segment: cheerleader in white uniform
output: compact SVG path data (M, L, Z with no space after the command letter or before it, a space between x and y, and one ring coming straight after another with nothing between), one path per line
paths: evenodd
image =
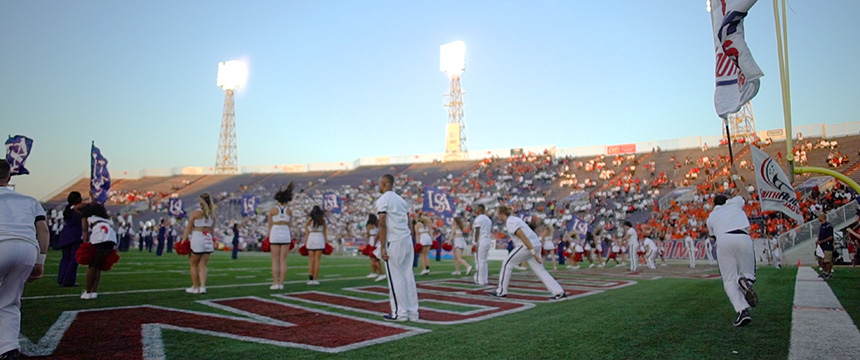
M310 218L306 224L305 229L305 245L308 252L309 262L309 278L308 285L319 285L318 279L320 268L320 260L327 243L327 238L325 212L318 206L314 206L310 214Z
M275 199L278 203L268 213L268 237L270 242L273 282L269 290L282 290L287 271L287 264L286 260L292 240L290 229L290 225L292 217L292 211L287 207L293 196L294 183L290 182L286 189L282 189L275 194Z
M466 247L466 243L464 235L465 225L462 219L458 217L455 217L451 232L449 235L449 239L453 239L453 250L455 257L455 270L451 275L461 275L460 264L466 267L466 271L465 275L469 275L472 269L471 265L463 259L462 254Z
M377 239L378 231L378 217L374 214L370 214L366 224L366 235L368 239L368 246L371 246L375 248L370 256L371 268L371 272L366 278L375 278L376 283L377 282L384 280L388 277L383 273L382 266L380 261L381 253L380 245Z
M415 225L414 232L418 238L418 243L422 245L422 249L419 258L422 269L420 275L428 275L430 272L429 259L429 255L433 242L430 232L432 228L430 219L422 215L418 217L418 221Z
M88 231L87 236L83 241L91 243L94 249L94 256L88 267L87 272L86 291L81 295L81 299L89 300L97 298L97 291L100 283L101 273L101 267L109 255L117 244L117 235L115 231L104 206L97 203L92 203L83 207L81 211L82 217L86 219Z
M190 236L190 243L191 251L189 263L192 282L192 287L186 289L186 293L197 294L206 294L206 279L208 271L207 265L210 255L214 250L213 238L215 213L216 207L209 193L202 193L199 197L199 202L200 208L191 212L189 216L189 222L183 234L182 241L188 241Z

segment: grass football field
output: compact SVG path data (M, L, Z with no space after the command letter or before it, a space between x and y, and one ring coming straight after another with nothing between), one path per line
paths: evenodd
M241 253L237 261L224 252L214 252L209 265L208 294L186 295L184 288L190 286L187 258L171 254L160 257L131 250L111 271L103 273L98 300L79 300L80 288L61 288L55 283L60 252L50 252L45 278L26 286L23 298L22 334L32 342L32 348L56 358L138 358L162 354L169 359L280 359L284 358L533 359L786 359L788 353L796 268L759 268L756 286L761 304L752 311L753 322L745 328L732 328L735 315L713 266L702 264L693 270L680 263L632 274L621 268L550 271L573 297L557 302L544 301L550 295L529 271L515 271L516 295L500 300L483 295L487 289L471 285L465 277L452 276L453 261L433 262L430 276L418 277L422 322L384 323L380 317L388 307L387 295L378 288L386 285L364 277L370 272L367 257L323 257L320 286L307 286L307 259L291 252L287 282L283 291L269 291L271 275L269 254ZM858 277L858 271L837 271L836 282ZM495 282L501 262L490 262L491 284ZM856 280L843 293L834 289L841 298L858 292ZM860 309L841 299L856 321ZM328 343L344 343L342 348L321 350ZM78 282L85 283L85 268L79 269Z

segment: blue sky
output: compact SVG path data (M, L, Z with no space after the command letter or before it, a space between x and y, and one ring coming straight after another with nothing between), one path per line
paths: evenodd
M0 1L0 110L0 125L8 135L25 134L36 140L28 165L33 175L15 178L19 191L41 197L88 169L89 142L95 140L109 160L111 171L213 165L222 110L223 92L214 84L218 61L245 59L249 66L249 83L235 96L240 165L351 161L359 157L443 152L446 116L442 95L448 89L447 77L437 69L439 45L460 39L467 44L467 68L461 83L468 95L465 113L470 150L557 144L560 148L719 134L721 125L713 110L713 52L710 20L703 0L625 1L491 1L229 1L64 2ZM857 69L860 1L834 0L823 2L793 2L788 13L794 124L836 123L860 120L860 74ZM747 41L764 73L760 94L753 101L758 129L782 128L782 111L771 1L759 1L746 20Z

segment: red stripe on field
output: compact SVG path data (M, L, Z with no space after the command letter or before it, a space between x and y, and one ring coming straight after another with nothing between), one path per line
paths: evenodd
M547 291L547 295L543 296L508 293L506 299L523 300L533 302L540 302L549 301L550 294L545 287L538 287L516 286L512 284L509 286L509 290L540 290ZM455 293L463 293L471 295L485 295L489 297L487 290L481 289L475 290L438 286L430 284L424 284L421 283L417 284L418 288L428 290ZM575 289L565 289L565 290L569 297L590 293L591 291Z
M562 285L600 289L612 289L632 283L628 281L603 281L604 284L593 284L577 282L570 282L571 279L561 278L557 279L560 283ZM528 280L520 278L513 278L511 282L511 286L517 283L542 284L542 282L538 280ZM467 280L455 279L450 280L446 280L443 282L448 283L475 284ZM576 280L581 282L581 279ZM540 289L545 289L542 286Z

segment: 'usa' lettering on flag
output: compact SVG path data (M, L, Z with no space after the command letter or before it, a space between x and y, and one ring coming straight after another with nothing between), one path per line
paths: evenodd
M341 213L342 209L342 203L341 198L334 193L330 192L323 193L323 209L332 213Z
M591 231L591 226L584 220L574 215L573 218L567 222L567 230L585 237L586 233Z
M257 200L256 196L252 195L245 195L242 199L242 211L241 216L252 216L256 215Z
M447 195L439 189L434 187L424 187L423 212L430 212L448 218L454 216L454 205L453 198Z
M17 175L25 175L30 173L24 166L32 148L33 140L25 136L17 135L10 138L5 143L7 152L6 157L7 162L10 164L12 176Z
M105 203L108 199L108 195L111 185L111 181L109 172L107 168L108 160L101 154L100 149L95 146L94 141L91 150L91 193L93 200L99 203Z
M169 201L169 207L168 212L170 216L177 217L182 217L186 216L186 212L185 212L182 199L178 198L170 198Z
M757 0L710 0L712 24L714 33L714 42L716 57L716 85L714 98L716 113L723 118L727 118L729 114L736 113L757 94L760 86L760 79L764 74L758 66L745 42L743 21L749 10Z

